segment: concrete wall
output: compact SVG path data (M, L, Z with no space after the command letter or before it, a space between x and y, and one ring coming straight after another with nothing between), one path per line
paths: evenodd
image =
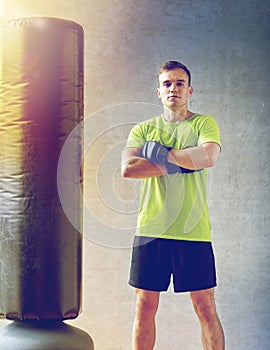
M73 20L81 24L85 31L85 108L86 126L84 280L83 313L77 320L70 322L89 332L94 338L97 350L130 350L130 336L133 319L134 301L133 291L127 284L130 255L130 247L138 205L138 181L123 181L119 175L120 153L129 130L134 123L158 113L161 109L155 94L156 84L156 69L166 59L178 59L187 64L193 73L194 94L190 102L192 110L215 115L221 129L223 149L219 164L210 172L210 204L219 283L216 294L217 307L226 333L227 350L264 350L269 348L270 338L269 333L270 309L268 301L268 291L270 286L269 267L269 155L270 150L269 95L269 1L233 0L173 0L125 0L46 0L6 0L2 5L2 19L26 16L52 16ZM162 296L157 321L157 350L172 349L196 350L201 348L198 322L194 315L188 294L175 295L170 291Z

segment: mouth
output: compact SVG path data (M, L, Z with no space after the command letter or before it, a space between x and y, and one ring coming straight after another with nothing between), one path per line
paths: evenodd
M172 96L168 96L168 99L170 99L173 98L171 99L179 98L181 97L174 95L170 95Z

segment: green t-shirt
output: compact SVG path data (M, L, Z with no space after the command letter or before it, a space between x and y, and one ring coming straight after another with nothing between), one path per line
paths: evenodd
M144 179L142 181L140 192L140 208L138 214L136 235L140 236L155 237L170 239L197 241L211 241L211 228L208 210L208 195L207 186L208 168L191 173L183 174L179 173ZM183 149L189 147L198 146L207 142L214 142L220 145L220 140L219 129L215 120L213 117L199 114L195 114L187 120L177 123L173 123L165 121L162 115L137 124L131 131L128 138L126 148L142 148L146 141L156 141L167 147L171 147L175 149Z

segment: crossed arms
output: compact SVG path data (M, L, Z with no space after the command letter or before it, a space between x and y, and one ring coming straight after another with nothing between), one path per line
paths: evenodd
M195 170L213 167L216 163L219 157L220 151L220 146L213 142L207 142L200 146L192 147L181 150L171 149L167 157L168 162L172 163L187 169ZM142 157L142 152L140 148L128 148L123 151L122 156L121 170L123 178L146 178L160 176L168 174L166 165L162 163L154 163Z

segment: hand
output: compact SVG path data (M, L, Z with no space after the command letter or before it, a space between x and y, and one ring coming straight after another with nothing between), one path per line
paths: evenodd
M144 144L144 145L142 149L142 157L146 158L152 162L157 162L164 163L166 166L168 174L183 173L192 173L196 170L192 170L188 169L182 167L168 162L167 159L168 154L171 149L172 148L166 147L164 146L155 141L149 141Z
M167 170L168 174L183 173L191 173L195 172L195 170L191 170L191 169L184 168L180 166L167 162L166 165Z
M142 157L143 157L151 161L152 162L166 163L168 154L171 148L170 148L163 146L157 142L155 141L149 141L145 143L142 149Z

